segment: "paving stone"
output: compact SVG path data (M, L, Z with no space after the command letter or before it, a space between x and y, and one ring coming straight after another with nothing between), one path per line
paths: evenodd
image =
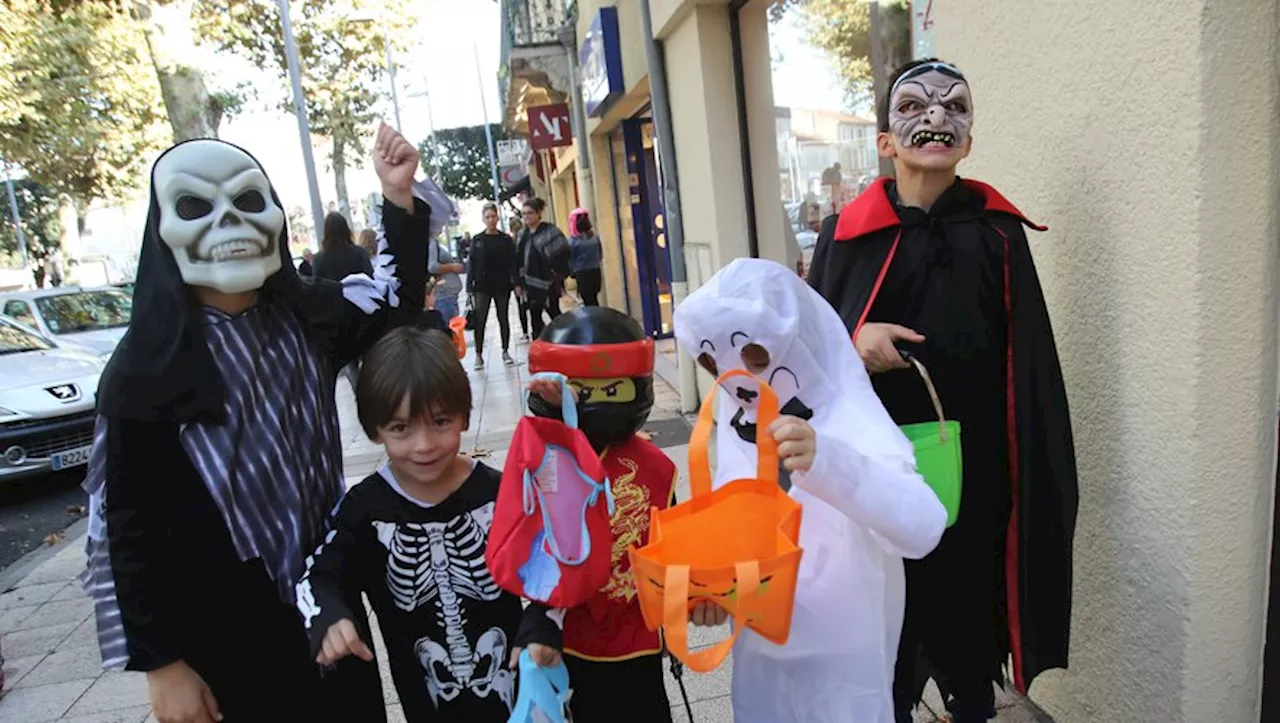
M23 687L36 686L85 679L96 678L102 674L100 654L96 646L59 650L44 657L42 662L16 684Z
M17 687L21 682L46 656L42 655L31 655L33 656L15 657L7 658L4 663L4 670L6 691Z
M719 697L694 703L690 706L693 712L693 720L697 723L734 723L731 700L728 694ZM672 717L673 723L688 723L689 717L682 703L677 703L672 710Z
M77 599L60 601L50 601L40 606L31 614L24 619L14 630L37 628L67 623L79 624L90 616L93 610L92 603L85 597Z
M42 583L18 587L0 596L0 612L16 607L42 604L48 601L66 585L66 581Z
M398 704L387 706L387 715L388 723L407 723L407 720L401 706Z
M102 675L74 704L67 714L71 716L94 714L149 705L150 700L146 677L143 673L125 672L109 672Z
M50 602L56 602L75 599L88 599L80 582L77 580L69 583L60 591L50 598ZM81 565L83 568L83 561Z
M21 605L5 610L0 610L0 635L20 628L23 621L36 611L40 607L37 605Z
M6 656L21 657L33 655L46 655L54 651L57 647L76 627L76 623L65 623L46 627L13 631L4 635L0 642L0 647Z
M58 646L58 650L65 650L89 647L98 647L97 631L95 618L91 616L76 627Z
M59 723L141 723L149 717L151 710L150 704L112 711L72 717L66 717L59 719Z
M29 688L18 688L6 693L0 700L0 720L18 723L43 723L56 720L62 716L90 686L95 681L86 679Z
M683 670L682 677L686 692L691 702L698 702L718 698L730 693L733 667L731 655L722 665L707 673L697 673L687 668ZM680 693L679 685L671 672L669 659L663 659L664 677L668 699L673 706L683 709L683 703Z
M69 558L63 559L56 557L50 559L27 575L16 587L19 589L33 585L49 583L66 583L74 581L79 574L84 570L85 565L82 553ZM77 547L73 545L69 547Z

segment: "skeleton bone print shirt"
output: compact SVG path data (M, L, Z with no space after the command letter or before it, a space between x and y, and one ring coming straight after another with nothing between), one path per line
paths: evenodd
M500 480L499 472L478 462L469 478L447 499L434 506L409 497L386 466L351 489L336 510L324 542L307 561L308 571L298 585L297 596L314 654L318 654L329 626L352 615L343 602L361 591L368 596L383 636L394 682L408 721L506 722L514 705L515 679L508 665L512 649L536 642L560 649L562 616L534 603L522 609L521 599L498 588L486 567L484 555Z

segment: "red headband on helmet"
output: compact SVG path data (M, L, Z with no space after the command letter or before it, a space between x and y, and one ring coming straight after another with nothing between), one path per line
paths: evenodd
M529 372L536 373L545 371L561 373L570 378L626 378L651 376L654 369L654 344L652 339L647 338L633 342L583 345L555 344L540 340L531 345L528 356Z

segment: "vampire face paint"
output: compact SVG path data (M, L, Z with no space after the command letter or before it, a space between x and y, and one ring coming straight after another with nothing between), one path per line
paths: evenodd
M252 158L234 146L214 140L200 140L184 143L171 149L157 161L153 174L153 189L160 208L159 233L164 243L171 249L184 282L189 285L209 287L225 293L237 294L260 289L268 278L282 267L277 243L285 224L285 212L274 202L270 183L265 174Z
M902 76L891 90L889 110L890 129L900 149L912 149L930 154L948 155L957 150L968 150L974 117L972 101L967 83L961 74L951 66L941 63L931 63L912 70Z

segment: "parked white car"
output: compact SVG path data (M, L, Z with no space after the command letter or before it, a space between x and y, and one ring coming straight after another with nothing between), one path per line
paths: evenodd
M87 464L92 443L97 391L100 376L105 366L105 360L90 352L74 348L65 348L31 329L0 316L0 483L27 476L73 468Z
M127 290L115 287L82 288L78 287L58 287L0 294L0 314L11 318L56 341L89 350L105 358L111 354L127 330L132 311L132 294Z

